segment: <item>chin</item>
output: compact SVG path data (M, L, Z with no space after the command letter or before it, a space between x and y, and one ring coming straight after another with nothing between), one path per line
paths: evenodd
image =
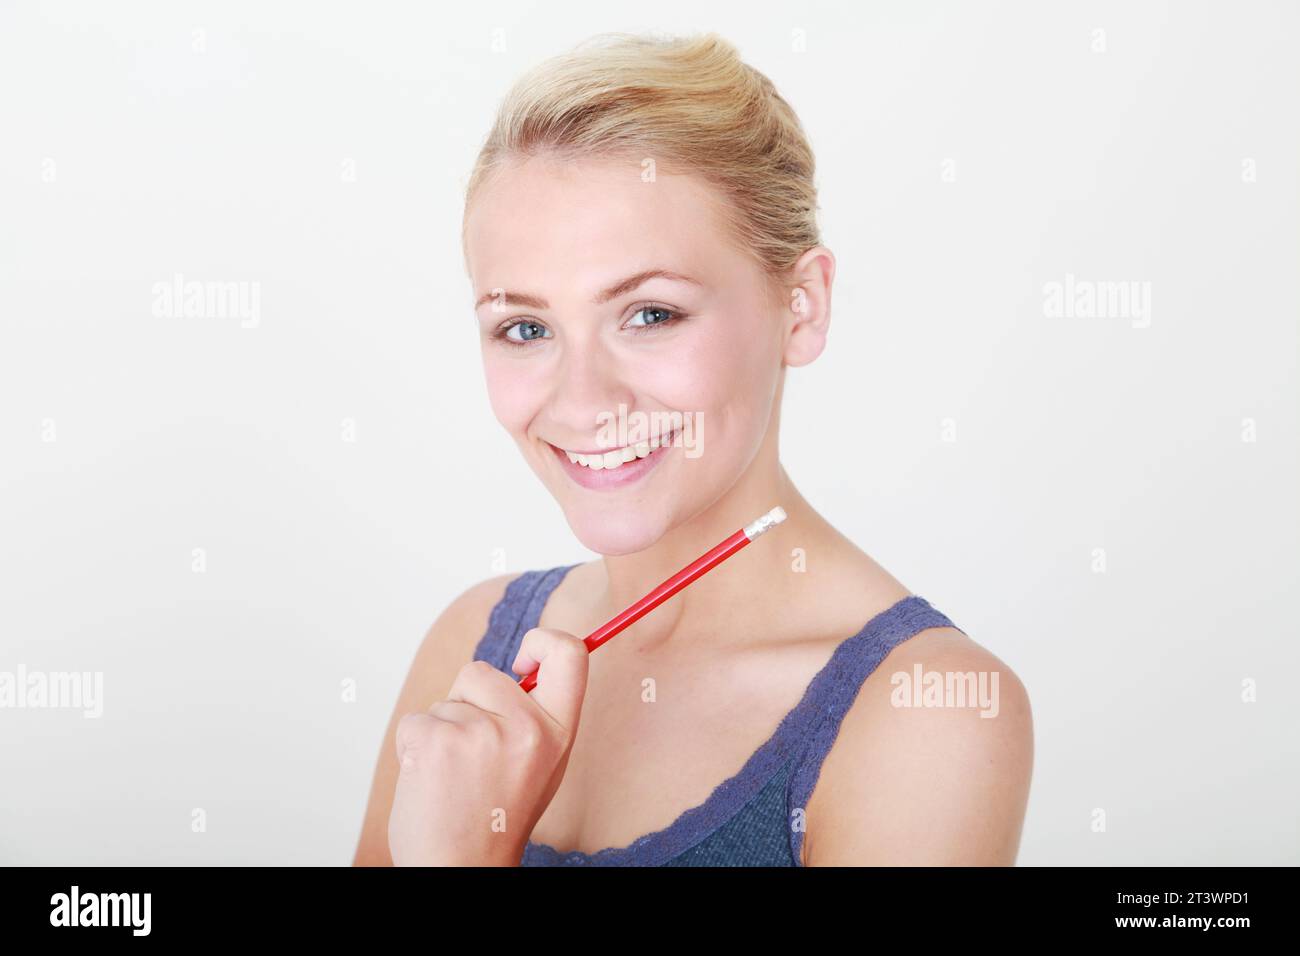
M583 546L596 553L611 557L641 552L655 544L669 528L668 518L642 506L630 505L620 509L593 508L578 504L566 510L566 517L571 529Z

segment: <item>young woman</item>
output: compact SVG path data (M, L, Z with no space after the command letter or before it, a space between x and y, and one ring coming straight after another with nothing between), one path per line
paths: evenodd
M385 735L354 864L468 865L715 865L1014 864L1031 777L1032 727L1027 693L1012 671L840 533L800 495L781 463L778 438L786 368L811 364L826 346L836 260L819 238L813 154L796 116L770 82L716 34L679 40L608 33L534 69L507 96L468 184L463 233L491 406L581 543L602 559L489 579L469 589L444 610L418 650ZM779 504L789 519L589 656L579 639L729 534ZM851 405L825 411L825 468L858 439ZM540 663L538 687L526 694L516 681ZM954 686L994 693L956 701Z

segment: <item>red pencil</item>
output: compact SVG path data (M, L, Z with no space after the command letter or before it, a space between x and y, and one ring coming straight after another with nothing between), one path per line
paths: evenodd
M786 512L778 506L736 532L678 572L586 637L584 641L589 653L735 553L761 535L786 519ZM520 686L528 693L536 686L538 669L534 670L520 680Z

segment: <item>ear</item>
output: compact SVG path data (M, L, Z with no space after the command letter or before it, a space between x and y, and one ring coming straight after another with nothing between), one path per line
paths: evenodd
M825 246L816 246L806 251L789 271L789 299L785 306L789 311L789 331L784 354L785 364L796 367L808 364L815 360L825 347L831 315L831 293L835 270L834 254Z

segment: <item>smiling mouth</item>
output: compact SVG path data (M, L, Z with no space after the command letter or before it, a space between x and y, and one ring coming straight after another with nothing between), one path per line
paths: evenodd
M571 463L594 471L615 470L631 462L652 456L662 448L671 446L677 435L677 428L664 435L659 435L647 440L617 449L613 449L604 452L582 453L575 452L552 445L555 450L568 458Z

